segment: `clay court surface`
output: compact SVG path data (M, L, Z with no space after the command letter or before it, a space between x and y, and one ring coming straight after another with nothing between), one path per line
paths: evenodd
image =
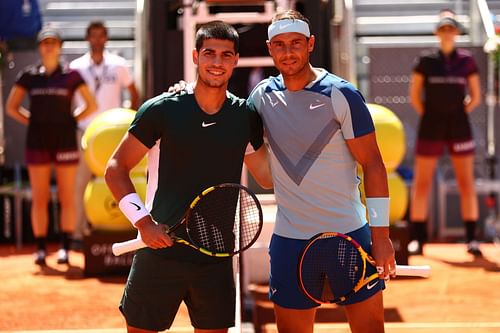
M124 322L117 308L121 295L125 276L87 277L83 275L83 253L71 252L71 267L56 265L55 246L48 260L48 266L42 269L32 264L33 246L26 246L20 250L11 245L1 245L0 253L0 332L28 332L119 333L124 332ZM385 293L387 332L418 333L475 333L500 332L500 249L488 243L483 246L485 257L476 260L465 252L464 246L460 244L429 244L425 249L425 256L410 257L410 264L430 264L434 270L430 279L412 278L402 278L391 280ZM318 323L314 332L349 332L341 308L333 307L329 309L323 308L318 314ZM262 301L258 301L258 315L254 318L259 321L258 331L265 333L277 332L273 323L271 307L261 294ZM171 332L192 332L185 310L181 308ZM253 331L251 324L246 324L246 331Z

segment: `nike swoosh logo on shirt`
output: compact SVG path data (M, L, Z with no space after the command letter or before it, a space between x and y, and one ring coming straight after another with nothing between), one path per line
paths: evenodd
M205 128L216 124L216 122L208 123L202 122L202 127Z
M313 110L317 108L321 107L325 105L325 103L315 104L315 105L311 103L309 107L310 110Z

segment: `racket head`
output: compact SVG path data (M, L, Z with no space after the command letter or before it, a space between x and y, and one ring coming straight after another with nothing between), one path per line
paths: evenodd
M322 304L338 303L344 301L349 296L357 291L363 285L363 281L365 277L367 262L366 254L358 243L350 237L336 232L325 232L313 236L308 242L300 254L298 268L298 278L300 287L306 296L313 301Z
M243 185L232 183L224 183L209 188L202 192L191 204L185 218L186 229L189 241L203 253L214 256L231 256L239 253L251 247L259 236L263 226L263 215L261 206L256 195Z

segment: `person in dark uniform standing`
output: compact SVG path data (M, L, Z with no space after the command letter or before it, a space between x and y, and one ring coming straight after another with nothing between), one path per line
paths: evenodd
M20 74L8 97L6 110L7 114L19 122L28 126L25 158L28 170L32 195L31 218L33 231L37 244L34 261L39 265L45 265L47 252L45 245L48 226L48 204L50 193L51 165L55 164L55 173L57 181L58 198L61 206L60 220L61 224L61 247L58 253L58 263L68 263L68 252L71 235L75 229L76 215L74 193L79 152L76 137L76 127L77 121L89 115L96 110L96 104L92 95L79 73L61 66L60 59L62 40L58 32L50 28L43 28L38 35L38 47L41 63L27 67ZM77 90L84 97L85 103L79 110L72 110L72 97ZM26 110L22 105L25 95L29 95L30 111Z
M428 215L428 198L437 161L447 148L450 154L460 194L461 215L465 226L468 252L476 256L482 256L475 234L478 217L478 201L474 181L474 152L475 144L468 115L481 103L481 92L479 75L475 60L468 51L456 48L454 39L460 32L461 27L451 10L443 10L440 14L440 19L434 31L440 43L439 50L428 51L419 58L413 70L409 93L412 105L421 118L416 146L415 169L410 214L412 237L409 247L410 254L422 254L422 246L427 241L426 226Z
M227 91L228 81L238 61L239 36L234 28L218 20L202 26L196 33L196 47L193 51L193 61L197 67L198 77L191 90L175 93L164 93L145 102L140 108L129 130L108 163L105 175L106 182L122 210L139 232L142 240L149 246L136 252L120 306L121 311L126 319L128 332L153 332L162 331L170 327L183 300L187 306L195 332L222 333L235 324L235 290L233 278L232 259L209 257L187 246L172 241L165 231L167 225L171 226L179 221L191 201L202 191L210 186L228 182L240 183L243 161L260 185L267 188L272 187L272 183L266 145L264 145L262 121L256 111L247 106L246 102ZM130 170L142 159L148 153L148 178L146 204L141 202L129 177Z

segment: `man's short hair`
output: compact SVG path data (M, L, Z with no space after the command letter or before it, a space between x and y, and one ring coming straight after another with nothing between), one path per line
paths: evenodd
M200 51L204 41L208 39L214 39L227 40L233 42L235 54L239 52L239 35L235 28L228 24L224 22L220 21L213 21L207 23L203 25L197 30L195 38L195 46L197 51Z
M304 15L299 12L295 10L289 10L275 14L273 18L272 17L272 22L276 22L276 21L288 19L297 20L301 20L305 22L310 26L310 21Z
M101 21L91 21L87 27L86 31L86 35L87 37L91 35L90 34L91 30L96 29L102 29L105 33L106 36L108 36L108 30L104 23Z

